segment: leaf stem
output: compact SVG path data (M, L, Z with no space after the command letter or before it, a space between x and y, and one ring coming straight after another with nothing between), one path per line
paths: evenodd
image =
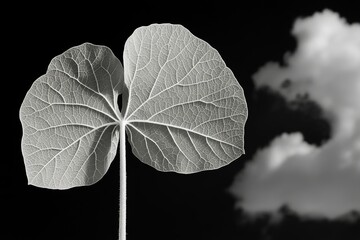
M120 123L120 192L119 213L119 240L126 240L126 144L125 129L125 125L126 125L125 121L121 120Z

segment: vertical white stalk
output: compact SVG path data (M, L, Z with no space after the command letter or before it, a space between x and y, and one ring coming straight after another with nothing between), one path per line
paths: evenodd
M120 125L120 192L119 213L119 240L126 240L126 153L125 124L126 126L125 121L121 118Z

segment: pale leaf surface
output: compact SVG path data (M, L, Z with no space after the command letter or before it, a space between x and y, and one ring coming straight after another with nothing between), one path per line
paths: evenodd
M71 48L52 60L46 73L35 81L26 95L20 110L20 119L23 127L22 150L29 184L52 189L63 189L92 184L98 181L106 172L115 155L119 139L119 111L117 105L117 97L122 92L123 70L121 63L114 55L109 48L86 43L79 46Z
M204 41L196 37L181 25L161 24L154 24L149 26L136 29L126 42L124 52L124 78L129 96L126 109L125 118L127 122L127 131L134 154L143 162L161 171L174 171L180 173L190 173L219 168L238 158L244 151L244 127L247 117L247 107L243 91L232 72L226 65L217 51Z

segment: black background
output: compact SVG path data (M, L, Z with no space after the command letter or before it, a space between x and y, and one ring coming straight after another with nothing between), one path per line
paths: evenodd
M111 3L90 1L86 6L62 2L53 2L40 5L21 5L4 7L2 39L6 42L2 44L2 101L5 113L1 114L3 129L3 144L1 162L1 222L0 239L118 239L119 154L102 180L92 186L72 189L64 191L43 189L28 185L21 153L21 125L18 117L19 108L26 93L35 79L44 74L51 59L71 47L87 42L109 46L121 62L124 43L137 27L157 23L176 23L184 25L196 36L206 41L219 51L227 65L231 68L245 92L249 109L245 140L246 154L229 165L218 170L189 175L159 172L136 159L131 152L131 147L127 143L127 172L128 176L127 223L128 239L225 239L360 239L360 223L349 223L338 221L302 220L289 211L285 211L284 223L272 226L266 217L251 222L247 221L243 213L234 209L235 200L227 191L235 176L251 158L257 149L264 146L277 135L283 132L302 131L309 143L320 144L332 135L329 125L322 117L319 109L314 104L303 104L299 110L289 109L281 98L265 90L255 91L251 76L268 61L282 61L284 54L295 49L296 41L289 33L296 18L309 16L326 8L332 9L351 22L360 22L360 15L355 3L340 1L336 3L311 1L307 4L302 1L277 2L273 1L256 1L228 4L223 1L202 3L169 2L165 4L129 2Z

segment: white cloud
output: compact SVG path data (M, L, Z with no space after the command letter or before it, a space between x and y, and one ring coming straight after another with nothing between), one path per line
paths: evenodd
M296 20L292 32L298 41L298 47L295 53L286 57L286 66L283 67L276 63L268 63L254 75L255 86L259 87L266 86L279 93L289 101L295 100L298 96L306 94L321 107L327 115L332 127L332 138L320 147L314 146L305 142L301 133L284 134L274 139L268 147L257 151L253 159L239 175L231 188L231 192L240 199L237 205L249 213L276 212L281 206L286 205L299 214L323 217L334 219L354 210L360 211L360 24L349 24L337 14L329 10L325 10L310 17ZM284 80L290 80L290 84L284 84Z

